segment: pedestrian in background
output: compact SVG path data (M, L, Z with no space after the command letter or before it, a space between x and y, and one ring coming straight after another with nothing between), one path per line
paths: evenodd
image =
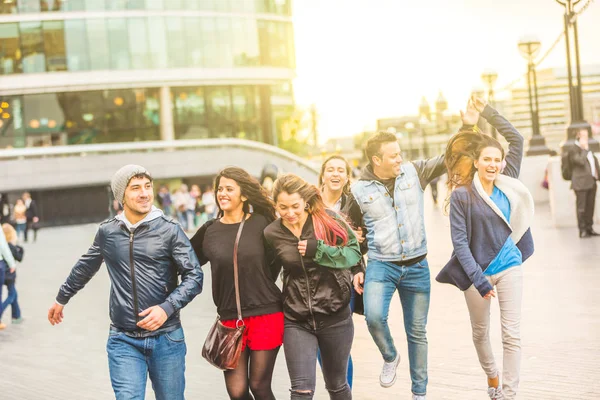
M0 193L0 224L9 223L10 223L10 203L9 205L8 195L5 193Z
M271 223L264 231L266 240L283 267L283 288L285 324L284 348L291 385L291 400L312 399L315 391L317 350L320 350L323 363L323 375L330 399L343 400L353 399L347 379L348 362L354 334L352 315L349 305L351 296L352 276L350 269L360 261L361 254L357 238L348 224L335 211L327 210L318 189L296 175L287 174L279 177L274 185L273 195L277 210L281 218Z
M188 213L189 215L189 205L192 200L188 190L188 186L182 183L179 188L174 195L174 204L176 211L177 218L180 224L186 232L189 231L190 227Z
M157 195L157 200L162 210L165 215L171 217L173 214L172 205L173 201L167 185L161 185L159 191Z
M149 375L157 400L183 400L185 387L185 356L187 351L184 333L180 320L180 310L202 291L203 275L196 256L186 235L178 224L153 205L154 195L151 174L144 168L137 165L126 165L117 171L111 180L111 187L115 197L124 207L123 213L101 224L93 243L86 254L79 259L59 291L55 301L48 311L48 320L53 325L61 323L64 317L63 308L94 276L105 261L111 284L109 306L111 323L108 334L107 349L111 382L117 400L143 399Z
M18 241L23 242L25 241L25 234L27 227L27 209L22 198L17 199L14 207L13 208L13 218L15 222L16 229Z
M16 287L16 270L6 273L4 283L8 289L7 298L2 302L0 314L0 321L3 314L10 305L11 308L12 324L18 324L22 322L21 310L18 301L18 297ZM17 234L15 229L10 224L6 223L1 225L5 236L5 237L14 259L18 262L22 262L24 253L23 248L17 244Z
M481 366L487 376L488 396L493 400L516 399L520 378L521 346L520 324L523 287L523 262L533 254L534 246L530 228L533 219L534 207L533 198L528 190L518 179L523 157L524 139L511 123L480 99L472 98L463 119L465 126L448 142L445 160L449 175L451 237L454 249L452 257L436 278L439 282L452 284L463 290L471 322L473 340ZM501 383L490 340L490 307L492 298L498 296L502 330L503 354L503 371ZM475 128L480 115L510 143L507 155L498 141ZM502 171L503 160L507 164Z
M2 295L5 279L7 273L11 274L15 272L16 267L16 263L9 246L7 241L3 229L0 233L0 299L2 299ZM4 330L7 326L0 321L0 330ZM3 311L2 303L0 300L0 316Z
M212 295L221 323L227 327L245 326L242 338L242 352L236 369L223 372L229 398L235 400L275 400L271 387L272 377L278 352L283 342L284 325L281 292L275 283L282 268L265 246L263 231L276 217L273 204L259 182L244 170L237 167L230 167L220 171L215 180L219 218L207 221L190 240L201 264L210 262L213 285ZM240 304L242 321L239 321L236 299L233 256L239 231L239 240L237 248Z
M583 128L578 134L574 145L569 151L569 160L572 169L571 188L575 193L576 197L576 209L580 238L588 238L594 236L600 236L600 234L593 229L594 216L594 212L596 201L597 181L600 180L600 165L598 160L589 147L588 130Z
M27 209L26 214L27 221L26 228L24 232L24 241L27 242L28 240L28 234L30 230L33 230L33 241L35 242L37 239L37 233L39 229L39 216L38 212L37 203L32 198L30 192L23 192L22 198Z

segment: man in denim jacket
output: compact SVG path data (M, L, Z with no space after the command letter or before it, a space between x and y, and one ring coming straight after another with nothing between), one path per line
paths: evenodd
M387 321L391 298L398 289L403 309L412 384L413 400L425 400L427 381L427 348L426 327L430 296L430 274L426 258L427 250L424 220L424 189L430 181L445 172L444 157L440 156L428 160L403 163L400 147L394 134L382 132L370 138L366 146L366 155L370 163L363 171L361 178L351 188L353 198L349 208L349 217L356 228L362 228L366 235L369 250L366 278L361 272L354 277L355 290L361 292L360 284L364 282L364 297L365 315L369 330L384 359L384 364L380 377L380 384L384 387L390 387L395 383L397 366L400 360L400 356L394 344Z

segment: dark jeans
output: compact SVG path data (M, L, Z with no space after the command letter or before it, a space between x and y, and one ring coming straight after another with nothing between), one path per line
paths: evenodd
M352 400L352 393L347 381L347 375L348 362L354 334L354 328L351 316L337 323L318 330L310 329L303 325L285 320L284 347L286 361L291 383L291 400L302 400L313 399L316 383L316 368L317 350L320 349L322 360L322 369L326 387L332 400ZM307 394L302 391L309 391Z
M33 236L34 243L37 239L37 230L38 230L35 226L33 221L32 220L28 220L24 231L24 241L27 242L28 240L28 236L29 230L33 230L33 231L34 238Z
M21 317L21 313L17 297L17 293L15 285L15 279L7 280L6 279L5 283L7 287L8 293L7 297L0 307L0 321L5 310L11 305L11 309L12 319L17 319Z
M579 231L582 232L586 232L591 230L593 226L593 218L595 205L596 191L596 184L593 189L584 191L575 191L576 199L577 215Z
M4 288L5 275L8 269L8 265L7 264L4 260L0 260L0 317L3 311L2 302L1 303L2 296L3 286Z

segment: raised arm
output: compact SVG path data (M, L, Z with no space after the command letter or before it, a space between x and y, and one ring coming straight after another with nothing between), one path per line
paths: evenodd
M452 193L450 201L450 210L449 214L451 229L451 237L455 253L463 269L471 281L475 286L481 295L483 297L491 291L493 287L485 277L481 268L474 258L469 246L469 240L467 232L467 213L465 209L466 200L464 198L467 194L455 192Z
M427 185L434 179L442 175L447 172L445 164L444 162L445 158L444 154L436 157L424 160L418 160L412 162L416 169L419 177L419 181L422 189L424 190Z

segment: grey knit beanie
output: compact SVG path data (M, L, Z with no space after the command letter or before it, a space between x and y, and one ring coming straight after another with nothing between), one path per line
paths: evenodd
M111 180L111 188L115 199L119 201L123 205L124 196L126 188L131 178L137 175L143 174L147 175L151 177L150 173L143 167L138 165L129 164L124 166L117 171L114 175Z

